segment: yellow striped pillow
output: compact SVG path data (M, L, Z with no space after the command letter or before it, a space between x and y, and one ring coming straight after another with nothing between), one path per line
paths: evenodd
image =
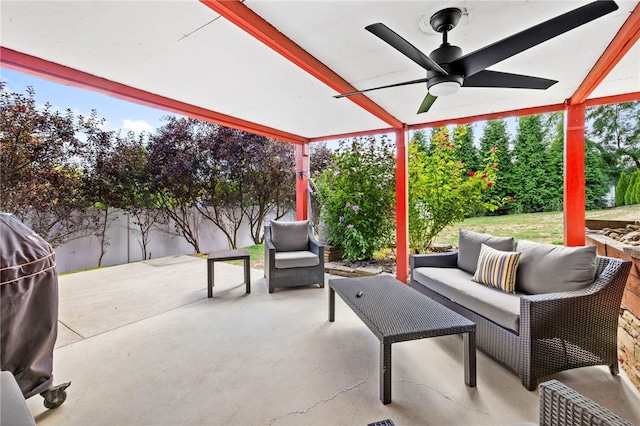
M521 253L519 252L509 252L496 250L482 243L476 271L472 280L485 285L494 287L508 293L515 293L516 270L518 265Z

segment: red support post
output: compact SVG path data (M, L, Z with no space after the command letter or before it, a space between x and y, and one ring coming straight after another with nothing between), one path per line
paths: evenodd
M403 283L407 283L409 268L409 253L408 196L408 152L407 133L405 128L395 130L396 148L396 278Z
M308 177L310 165L310 160L309 156L310 150L310 144L307 142L303 143L295 144L296 156L296 220L305 220L309 218L308 203Z
M565 138L564 161L564 243L568 246L585 246L585 208L586 204L585 185L585 117L586 107L584 103L573 105L567 105L565 109Z

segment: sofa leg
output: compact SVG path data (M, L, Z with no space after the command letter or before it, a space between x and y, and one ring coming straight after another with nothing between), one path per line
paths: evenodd
M615 362L609 366L611 374L614 376L618 375L619 373L619 366L617 362Z
M533 379L529 377L522 376L522 383L525 388L530 391L532 391L536 390L537 386L537 380Z

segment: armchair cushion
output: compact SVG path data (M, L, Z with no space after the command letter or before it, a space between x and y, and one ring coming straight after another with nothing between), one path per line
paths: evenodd
M487 234L478 233L460 228L459 232L458 255L457 264L458 268L463 270L471 274L475 273L482 243L494 249L504 251L514 251L514 237L498 237Z
M276 252L275 257L275 267L278 269L282 269L304 267L310 267L319 265L320 261L317 254L307 251L292 251L288 252Z
M308 234L309 230L309 223L307 219L303 221L284 222L274 221L271 222L271 234L272 240L277 252L304 251L308 250L309 246L309 238Z
M580 290L592 284L594 280L596 271L596 246L568 247L549 244L537 243L521 239L517 244L517 250L521 255L516 275L516 291L531 294L538 294Z

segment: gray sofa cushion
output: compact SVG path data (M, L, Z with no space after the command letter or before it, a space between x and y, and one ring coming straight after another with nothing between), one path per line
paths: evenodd
M487 234L478 233L460 228L459 233L458 252L457 267L471 274L475 273L482 243L490 247L502 251L514 251L514 237L498 237Z
M419 283L460 305L508 329L518 332L520 316L520 299L521 295L504 292L472 281L472 274L455 268L421 267L413 270L413 279Z
M278 269L284 269L300 267L310 267L319 265L319 258L317 254L307 251L292 251L288 252L275 252L275 267Z
M271 233L272 241L277 251L281 251L285 252L290 251L305 251L309 249L309 240L308 233L309 223L307 219L303 221L293 221L291 222L271 221Z
M537 243L521 239L517 244L517 251L521 252L520 262L516 274L516 291L531 294L537 294L566 291L580 290L590 285L594 280L596 269L596 246L574 247L567 247L548 244Z

